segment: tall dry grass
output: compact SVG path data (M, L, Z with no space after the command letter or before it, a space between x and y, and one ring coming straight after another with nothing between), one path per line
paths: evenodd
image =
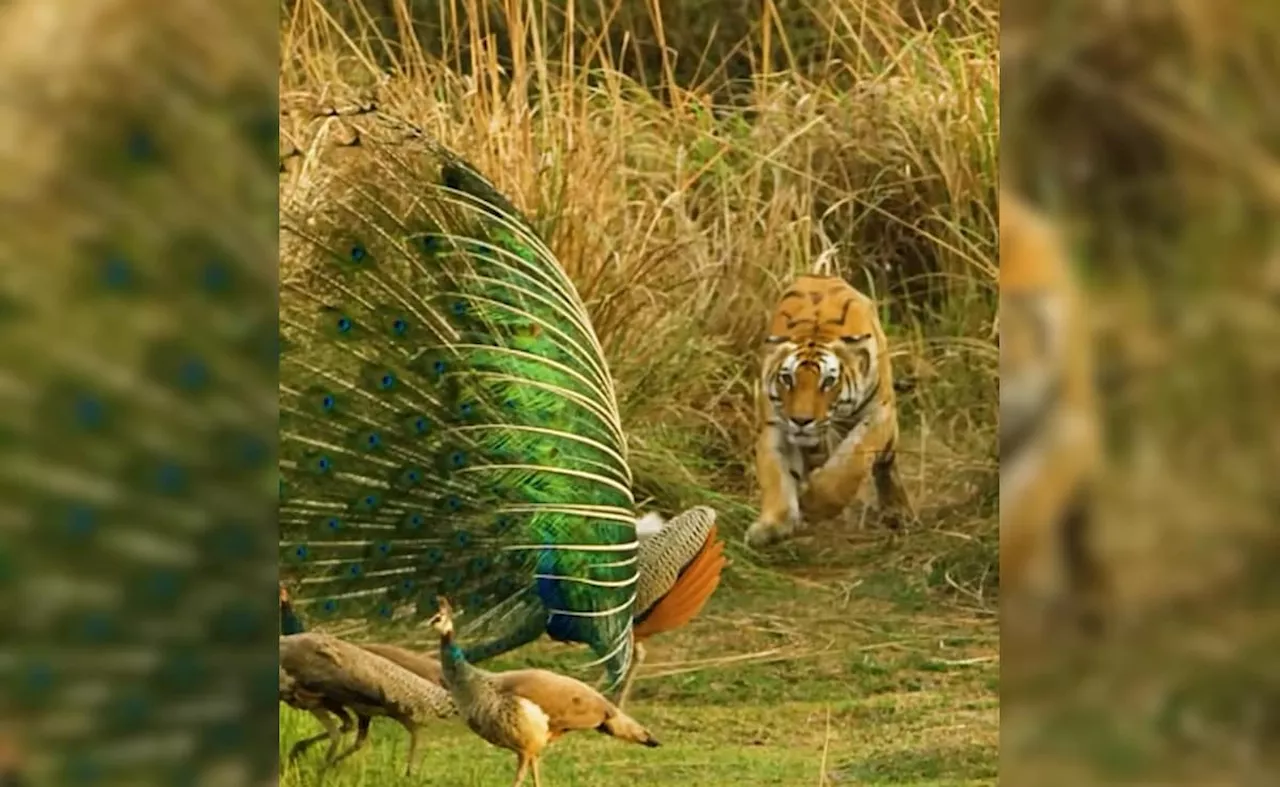
M828 242L838 244L844 277L881 298L901 373L920 382L904 403L910 429L948 447L947 460L926 474L926 499L936 478L985 477L994 496L995 346L990 330L995 300L998 65L995 3L952 5L947 25L924 27L893 0L833 0L809 6L807 35L822 32L822 68L754 72L735 105L714 102L708 84L683 86L670 63L650 83L629 75L605 32L577 22L575 4L446 2L438 17L455 46L424 47L416 36L422 25L404 0L378 6L299 0L288 5L282 26L282 101L285 106L376 98L382 108L417 123L486 173L542 230L586 302L617 383L638 490L669 509L718 497L728 521L746 524L751 480L755 354L772 303L788 278L805 269ZM767 24L741 47L757 53L787 48L785 32ZM963 526L992 534L994 518L971 517ZM662 38L663 13L655 2L650 23Z

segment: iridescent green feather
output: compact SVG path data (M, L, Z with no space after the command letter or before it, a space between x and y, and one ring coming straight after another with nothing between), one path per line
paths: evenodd
M294 589L294 600L313 621L358 618L408 624L435 613L437 594L454 600L462 627L495 609L520 610L484 630L490 639L478 646L491 654L519 646L545 632L558 639L589 644L617 680L629 664L636 547L631 477L611 379L585 308L558 261L524 219L472 168L409 127L373 113L347 119L359 131L360 146L334 149L315 166L327 175L321 184L286 201L281 227L292 235L295 273L282 296L281 431L284 482L281 505L281 571Z

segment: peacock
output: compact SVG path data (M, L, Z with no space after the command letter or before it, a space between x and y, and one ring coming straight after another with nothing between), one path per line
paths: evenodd
M538 762L545 749L565 733L580 730L595 730L620 740L654 748L661 744L643 725L622 711L596 690L578 680L542 669L527 669L498 673L486 671L467 662L463 649L456 643L450 604L443 597L438 604L439 610L428 623L440 634L440 650L446 685L460 713L471 730L491 744L517 753L518 761L513 787L520 787L531 769L535 787L541 787Z
M257 4L118 0L11 0L0 5L0 168L0 443L0 685L0 771L16 763L28 784L135 785L262 784L277 774L276 715L269 680L276 663L275 612L268 604L276 572L278 378L277 245L278 29L274 10Z
M723 554L725 543L719 538L715 510L707 506L696 506L667 521L659 515L649 514L636 522L640 541L638 557L639 569L634 621L635 656L623 682L617 701L619 707L625 706L637 670L645 656L643 641L655 635L680 628L696 617L716 589L727 561Z
M485 657L506 652L542 637L588 645L616 687L633 662L632 617L637 581L637 546L632 478L612 380L586 309L565 272L525 217L477 170L414 126L365 102L348 108L287 114L282 133L280 423L280 573L291 581L293 600L318 626L334 620L365 620L388 632L429 619L441 594L462 600L458 618Z

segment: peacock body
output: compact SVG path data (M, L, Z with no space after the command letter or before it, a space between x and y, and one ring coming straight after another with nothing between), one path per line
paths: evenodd
M555 257L524 218L477 171L415 128L365 105L302 117L282 159L281 504L281 574L292 581L293 599L313 621L360 618L390 626L411 624L434 615L438 594L461 600L460 624L484 638L478 649L491 656L541 637L588 644L616 683L629 667L637 549L630 475L612 380L583 304Z

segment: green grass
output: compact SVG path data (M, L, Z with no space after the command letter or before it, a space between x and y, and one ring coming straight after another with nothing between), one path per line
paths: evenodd
M592 732L570 734L550 748L542 772L547 786L642 785L962 785L995 784L999 730L997 630L993 617L971 614L907 572L885 570L879 532L865 533L862 552L846 551L843 567L775 572L735 562L705 612L683 630L655 638L627 708L663 742L657 750L623 743ZM402 777L408 737L396 723L375 719L369 747L335 767L323 782L334 787L410 784L473 786L508 784L514 773L515 755L488 745L455 719L424 729L420 770L410 781ZM495 668L560 665L565 647L542 642L492 663ZM281 706L281 758L295 741L321 731L313 718ZM317 745L282 776L283 787L318 784L325 745ZM812 535L796 547L801 559L812 559L811 548L822 540ZM915 547L909 540L900 556L909 556Z

